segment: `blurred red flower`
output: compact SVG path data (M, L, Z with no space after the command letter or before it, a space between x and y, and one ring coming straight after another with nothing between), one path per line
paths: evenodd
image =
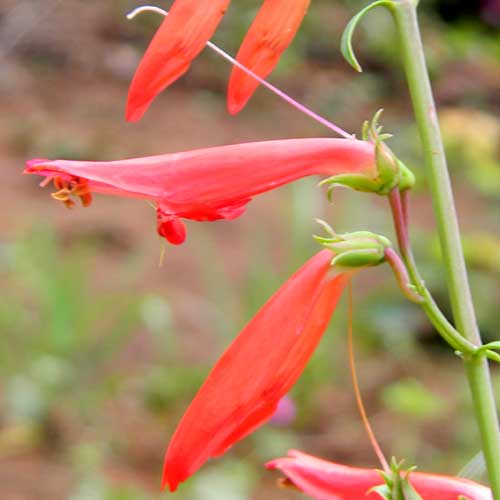
M273 416L281 399L297 380L322 337L339 298L349 278L349 273L337 271L331 268L332 253L324 249L312 258L289 279L261 309L236 338L215 365L184 415L172 439L165 456L163 480L163 487L168 486L173 491L209 459L225 453L229 447L249 434Z
M282 54L291 43L306 13L311 0L266 0L260 10L249 30L237 54L237 61L262 78L270 74L277 64ZM233 67L228 89L228 109L230 113L235 114L243 108L260 84L257 80L237 67Z
M186 72L191 63L204 48L206 43L215 31L231 0L212 0L208 1L190 0L176 0L151 42L135 74L129 90L126 113L127 120L134 121L139 120L157 95ZM282 53L291 42L306 12L310 0L264 0L263 5L243 42L237 60L263 78L267 76L276 65ZM233 114L241 109L258 86L258 82L240 70L235 70L231 78L228 97L229 109Z
M308 495L319 500L358 500L362 498L369 500L380 500L380 495L375 492L369 492L372 488L385 484L378 470L357 468L341 465L320 459L295 450L290 450L288 457L272 460L265 466L270 469L278 469L285 474L287 481ZM419 493L423 500L457 500L461 497L471 500L492 500L492 495L490 489L477 483L462 478L416 472L411 472L409 476L410 482L414 489Z
M185 240L186 230L180 218L199 221L230 220L242 215L246 206L254 196L306 176L317 175L329 176L345 173L361 174L373 178L377 176L373 144L364 141L328 138L313 139L296 139L258 142L216 147L142 158L103 162L35 159L28 162L24 172L38 174L47 178L43 185L52 179L58 191L52 196L72 207L71 196L79 196L84 206L91 204L91 192L148 199L157 204L157 232L173 244L180 244Z
M201 52L216 29L230 3L230 0L212 0L208 1L192 0L176 0L156 33L139 65L132 82L129 91L126 112L127 121L136 121L140 119L158 93L175 81L187 71L193 59Z

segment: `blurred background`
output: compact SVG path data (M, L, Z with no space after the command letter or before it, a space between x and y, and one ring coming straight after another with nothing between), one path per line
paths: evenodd
M323 217L339 231L369 229L393 237L387 206L382 199L339 190L329 205L314 181L305 180L254 200L243 217L233 222L188 223L188 241L180 247L166 247L163 267L158 266L162 245L155 233L155 213L145 202L97 196L91 208L68 211L37 186L40 178L20 176L25 161L33 157L104 160L156 154L253 140L330 135L328 130L292 109L264 90L259 90L243 112L233 118L226 113L224 95L230 66L205 50L185 76L159 97L140 123L126 124L123 116L128 83L149 40L162 19L147 13L128 23L124 15L139 3L131 0L0 0L0 151L2 211L0 217L0 477L2 500L149 500L163 498L159 486L163 454L175 426L215 360L253 314L287 277L318 249L310 234L319 231L312 218ZM500 166L499 151L500 69L500 0L422 0L422 28L456 193L470 275L482 334L486 340L498 339L498 309L500 305ZM418 308L401 298L391 274L384 268L371 270L355 280L355 339L360 381L371 421L385 452L431 471L456 474L480 448L460 362L440 339ZM450 311L418 139L389 15L377 11L367 16L356 36L356 50L366 72L359 76L340 58L339 39L348 19L366 3L353 0L314 0L300 33L270 79L281 88L346 129L354 132L382 106L385 128L396 135L389 144L417 173L418 184L413 197L412 238L423 275L444 310ZM290 395L295 409L279 425L268 424L236 446L224 457L209 463L175 494L179 500L253 500L298 498L300 494L276 488L277 474L265 471L262 464L294 447L336 461L358 466L378 466L355 407L346 358L346 306L342 302L321 345ZM234 54L261 1L234 0L213 40ZM494 383L500 399L500 370L493 366Z

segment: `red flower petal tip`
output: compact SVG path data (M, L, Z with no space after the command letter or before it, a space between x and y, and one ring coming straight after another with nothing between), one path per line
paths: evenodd
M238 52L237 59L240 63L262 78L270 74L277 64L282 54L291 43L307 11L311 0L265 0L246 36ZM228 111L232 114L236 114L242 109L258 87L260 82L237 67L233 67L228 88L227 105Z

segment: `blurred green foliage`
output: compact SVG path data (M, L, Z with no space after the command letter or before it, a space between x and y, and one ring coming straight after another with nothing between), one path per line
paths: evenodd
M386 406L392 410L400 413L405 416L418 419L425 419L439 416L445 406L442 400L425 388L421 383L414 379L403 379L385 387L382 392L382 398Z

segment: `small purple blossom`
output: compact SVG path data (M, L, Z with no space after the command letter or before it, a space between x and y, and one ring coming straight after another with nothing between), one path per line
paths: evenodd
M276 410L270 421L273 424L277 426L284 427L289 425L295 420L296 414L296 406L294 402L290 396L286 395L279 402Z

